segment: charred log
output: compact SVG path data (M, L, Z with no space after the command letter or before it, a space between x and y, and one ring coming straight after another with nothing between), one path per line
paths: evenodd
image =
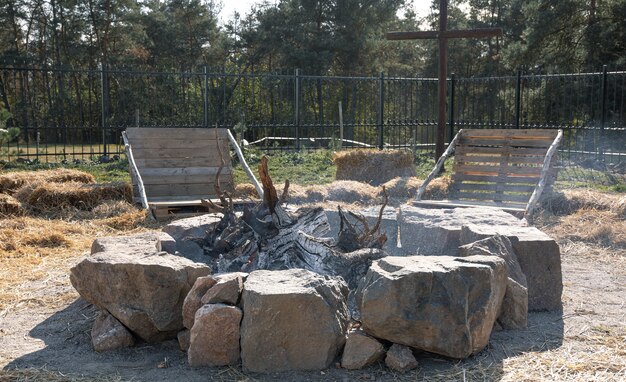
M303 268L325 275L338 275L344 277L352 288L365 273L372 261L385 255L381 249L386 240L386 235L379 230L383 210L387 203L387 194L383 187L383 205L377 221L371 229L365 217L349 212L345 213L340 207L341 229L338 239L323 237L330 229L327 217L322 208L302 208L289 214L282 205L288 198L289 182L286 182L280 198L269 174L267 157L263 157L259 167L259 171L264 193L263 201L252 208L245 209L239 217L234 211L232 202L227 195L220 193L221 206L207 203L211 208L218 209L225 215L213 231L207 234L204 244L205 252L217 260L218 272L237 271L250 272L257 269L266 269L273 270L295 268Z

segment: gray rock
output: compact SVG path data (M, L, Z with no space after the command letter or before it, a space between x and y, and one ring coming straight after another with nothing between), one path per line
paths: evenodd
M498 320L504 329L518 329L527 327L528 303L528 294L526 277L522 271L511 243L507 237L496 234L497 235L461 246L459 249L461 256L486 255L492 255L497 256L505 260L508 278L506 290ZM467 227L463 227L462 232L462 238Z
M501 328L506 329L517 329L526 328L528 324L528 290L510 277L507 280L506 292L502 304L501 310L497 319L497 323L499 323Z
M212 276L216 282L204 295L201 300L202 304L207 304L222 303L232 305L236 305L239 301L243 288L244 282L248 275L247 273L237 272L232 273L220 274Z
M386 366L396 371L402 372L406 372L414 369L418 367L418 363L409 347L397 344L393 344L388 351L386 356L385 361Z
M190 343L188 351L188 359L190 366L194 367L207 366L222 366L235 364L239 361L240 355L240 324L242 317L242 313L239 308L222 304L208 304L202 306L196 313L194 324L190 332Z
M211 275L197 278L195 282L185 298L182 308L183 324L187 329L191 329L193 327L196 313L199 308L203 305L202 298L211 287L216 284L217 281Z
M176 240L177 243L185 239L201 239L205 237L208 230L212 229L214 225L218 223L221 217L219 214L206 214L203 215L176 220L170 223L163 228L163 232L167 233Z
M168 234L164 232L157 232L157 236L158 240L157 249L159 251L164 251L171 254L175 254L177 250L177 244L174 238Z
M249 275L244 285L242 300L244 316L241 327L241 357L244 370L256 372L268 372L290 370L316 370L328 368L337 356L344 344L348 318L346 302L348 289L344 281L338 277L323 276L301 269L292 269L281 271L255 271Z
M190 344L190 339L191 333L189 329L185 329L180 331L177 335L177 339L179 344L179 347L182 351L187 352L189 348Z
M95 351L100 352L119 349L121 348L133 346L135 341L133 335L114 317L106 311L101 311L94 322L91 333L92 344Z
M176 244L176 254L196 262L204 263L211 260L204 252L200 245L193 241L188 239L180 239Z
M460 236L462 226L472 224L496 225L518 227L526 226L525 222L516 218L512 215L498 209L478 208L432 209L409 206L402 206L402 221L400 225L400 231L402 243L402 253L410 255L420 254L425 255L439 255L458 256L458 248L461 244Z
M100 252L116 252L131 253L135 252L140 253L152 253L162 251L160 240L161 236L159 232L146 232L137 234L124 236L113 236L97 238L92 242L91 251L91 255Z
M378 341L361 330L358 330L349 332L346 338L346 342L343 353L341 362L341 366L346 369L361 369L370 365L380 360L385 353L383 345Z
M507 278L504 260L494 256L472 256L463 258L443 256L412 256L408 257L386 257L374 263L357 291L361 309L361 318L364 331L377 338L454 358L464 358L481 350L487 345L491 331L501 306L506 287Z
M211 270L208 266L162 252L155 252L153 248L120 245L113 248L105 245L107 252L98 252L86 258L70 269L70 280L73 286L84 299L98 307L106 310L139 337L149 342L156 342L166 339L175 338L177 333L183 328L182 309L184 298L198 277L209 274Z
M546 234L534 227L520 226L516 227L510 226L475 224L468 224L463 231L461 240L466 244L498 234L508 237L511 242L521 268L527 279L528 293L528 310L533 311L543 310L556 311L562 309L561 297L563 288L562 279L560 251L558 244Z

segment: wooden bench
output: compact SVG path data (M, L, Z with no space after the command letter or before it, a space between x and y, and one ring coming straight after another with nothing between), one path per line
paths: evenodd
M259 191L258 183L250 171L236 142L228 129L219 128L127 128L123 135L127 157L130 164L134 198L153 214L158 219L164 218L173 213L187 211L202 210L201 199L218 199L215 189L215 181L218 170L222 167L219 178L221 191L234 191L233 169L230 154L230 146L234 145L241 162Z
M556 159L555 154L563 134L561 130L526 129L522 130L487 129L462 129L454 138L430 174L418 190L415 205L435 207L467 207L471 206L492 207L515 212L523 212L526 218L530 216L544 189L552 184L556 178L556 170L553 165ZM440 171L445 160L455 152L449 200L433 201L421 200L427 185Z

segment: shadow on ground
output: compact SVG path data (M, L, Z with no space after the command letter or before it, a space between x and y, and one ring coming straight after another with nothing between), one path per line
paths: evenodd
M431 381L463 381L467 380L498 381L503 377L503 360L527 351L544 351L562 346L563 338L563 321L561 313L549 312L537 312L529 314L529 327L524 330L494 332L487 348L478 354L463 361L453 360L426 353L415 353L421 366L417 370L404 374L392 373L381 364L357 371L349 371L333 367L323 371L274 373L266 375L243 373L240 367L226 368L208 368L192 369L187 365L186 354L180 351L176 341L169 341L159 344L138 343L135 347L113 352L97 353L92 350L90 339L91 326L96 315L96 308L79 298L64 309L50 316L29 330L27 335L45 342L45 348L24 355L11 361L0 374L10 375L10 371L16 369L32 369L57 371L65 375L83 376L96 378L115 377L124 380L157 381L196 381L217 380L221 381L264 380L298 381L407 380L425 379Z

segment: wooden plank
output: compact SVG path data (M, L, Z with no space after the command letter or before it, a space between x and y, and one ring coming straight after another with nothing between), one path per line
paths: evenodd
M201 200L206 199L210 199L215 202L219 202L219 198L212 197L210 198L203 194L203 195L172 196L152 197L150 200L150 205L156 205L154 206L165 205L184 206L188 206L201 205Z
M222 128L218 129L212 128L127 128L126 133L129 138L131 145L134 145L137 140L146 139L165 139L175 137L183 137L191 139L206 140L216 139L216 129L217 131L217 136L221 139L227 140L227 129Z
M145 168L141 170L142 177L154 177L159 176L163 177L178 176L196 176L215 177L220 167L212 167L200 166L198 167L187 167L165 168ZM233 169L230 167L224 167L220 174L225 176L233 174Z
M205 159L207 165L219 165L220 161L219 153L215 150L205 149L207 150L195 150L167 148L159 150L147 149L137 149L132 151L137 160L144 159L172 159L176 158L180 159L193 158L201 158ZM230 160L230 155L224 155L224 160L228 163Z
M457 183L452 187L456 187L457 190L487 191L517 192L520 193L532 193L535 187L531 185L511 185L504 183L499 183L495 184L489 183Z
M454 172L461 174L483 174L485 175L490 174L523 175L539 175L541 172L541 167L515 166L501 166L479 165L474 165L458 164L458 163L454 165Z
M182 139L173 137L171 138L156 138L136 139L132 144L133 149L152 149L175 148L191 149L195 150L199 149L206 150L217 150L217 141L213 139L188 139L186 138ZM225 151L228 147L228 142L220 139L219 143Z
M524 156L496 155L475 155L462 154L455 156L455 162L466 163L499 163L503 162L517 164L535 164L539 165L543 164L543 158L539 156L528 157Z
M505 154L519 156L539 156L544 159L547 149L535 148L509 147L504 148L500 147L468 146L463 145L458 145L455 151L457 155L460 154L472 154L503 155Z
M490 192L481 193L479 192L474 193L466 192L460 192L455 195L459 199L472 199L479 200L500 201L504 202L504 201L524 203L524 204L528 202L530 195L503 194L499 194Z
M165 185L172 184L176 185L193 184L214 184L215 176L201 175L176 175L172 176L142 176L143 182L146 186L151 185ZM223 175L225 176L220 175L220 183L233 183L233 177L229 174Z
M515 203L491 203L474 201L446 200L422 200L420 201L413 201L411 205L418 206L425 206L443 208L464 208L477 207L501 209L505 211L521 212L525 211L525 204Z
M212 159L210 160L205 157L187 157L183 158L146 158L136 159L136 164L140 170L151 168L172 168L195 167L202 167L219 166L219 158ZM227 162L225 168L233 168L230 159L225 158Z
M559 130L541 129L472 129L464 129L463 137L507 137L505 138L513 137L533 137L550 138L552 141L557 135Z
M146 192L149 201L153 197L185 196L196 195L203 195L206 197L216 197L215 193L213 183L203 183L199 184L172 184L146 185ZM222 191L229 191L234 189L232 183L223 182L221 185Z
M511 176L509 177L505 176L481 175L459 174L453 174L452 177L453 182L461 182L465 181L478 182L505 182L508 184L536 184L539 180L539 175L535 176Z
M460 144L468 146L490 146L531 147L548 148L551 144L553 140L547 139L503 139L499 137L494 137L492 138L488 137L472 138L462 137Z

